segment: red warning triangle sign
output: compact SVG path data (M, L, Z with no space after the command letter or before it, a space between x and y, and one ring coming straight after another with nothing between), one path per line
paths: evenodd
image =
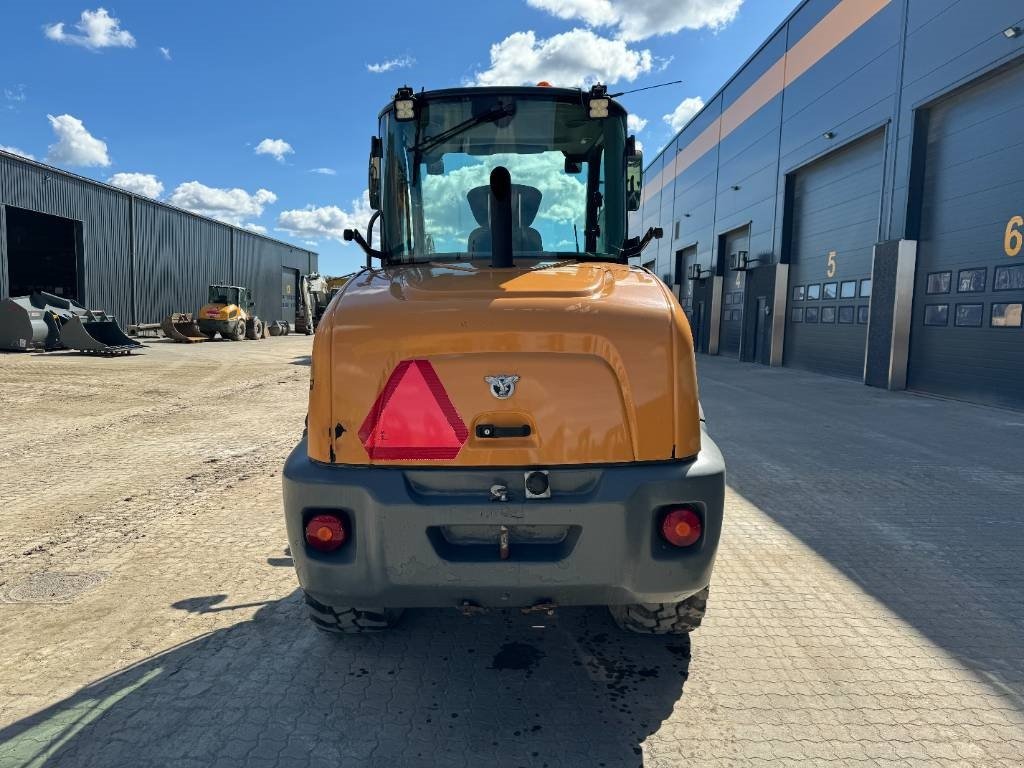
M455 409L431 363L426 360L405 360L396 366L359 430L358 435L371 460L430 459L450 459L456 457L468 436L468 429Z

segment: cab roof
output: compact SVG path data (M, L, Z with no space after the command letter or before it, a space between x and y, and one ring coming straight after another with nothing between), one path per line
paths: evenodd
M554 101L584 104L588 92L580 88L561 88L550 86L481 86L479 87L461 87L415 92L416 99L439 100L463 98L478 96L509 96L517 98L545 99ZM612 98L608 97L610 114L625 115L627 111ZM379 112L378 119L393 109L394 99Z

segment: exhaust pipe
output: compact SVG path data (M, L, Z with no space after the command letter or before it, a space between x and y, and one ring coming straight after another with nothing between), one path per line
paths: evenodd
M513 267L512 204L512 188L510 172L503 166L496 166L490 174L489 216L490 221L492 256L491 268L506 268Z

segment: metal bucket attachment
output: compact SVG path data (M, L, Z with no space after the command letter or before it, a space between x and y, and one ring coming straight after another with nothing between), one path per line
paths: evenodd
M60 325L60 341L66 348L91 354L109 355L126 354L141 348L142 344L127 336L114 319L102 312L86 311L85 316L75 313Z
M44 309L33 306L28 296L3 299L0 303L0 349L18 351L42 350L55 348L58 343L46 321L46 314Z
M191 313L175 313L162 320L161 329L166 337L182 343L193 343L205 341L209 338L200 330Z

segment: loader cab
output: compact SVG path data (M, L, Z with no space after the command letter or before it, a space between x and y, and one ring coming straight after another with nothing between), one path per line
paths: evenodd
M209 286L208 302L211 304L216 304L228 306L234 305L244 310L251 308L254 304L249 293L248 289L236 286L214 285Z
M369 179L370 205L379 212L380 242L378 254L385 265L435 262L491 260L495 246L491 236L497 215L492 173L507 169L502 217L511 218L511 257L516 261L623 260L630 244L627 231L627 211L639 208L641 155L626 130L626 112L598 85L589 91L546 87L518 88L465 88L416 93L405 87L379 115L379 135L372 138Z

